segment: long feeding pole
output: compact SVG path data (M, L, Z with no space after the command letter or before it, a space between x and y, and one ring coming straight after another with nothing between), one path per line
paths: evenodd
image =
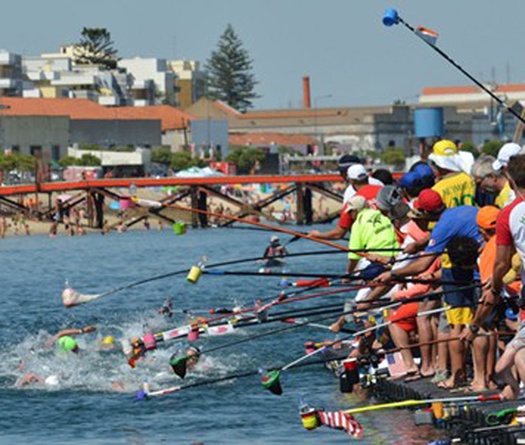
M383 18L383 24L388 27L401 23L424 42L463 74L484 91L493 99L503 107L520 121L525 124L525 119L518 113L514 109L510 107L502 100L455 61L442 50L434 44L422 37L415 28L401 18L396 9L390 8L385 11Z

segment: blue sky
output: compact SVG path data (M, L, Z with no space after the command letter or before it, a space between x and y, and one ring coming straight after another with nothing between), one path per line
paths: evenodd
M375 0L150 0L146 2L133 0L90 0L86 2L71 0L21 0L7 2L3 6L0 33L0 48L30 56L56 51L60 45L78 41L82 27L106 27L110 32L121 57L137 56L207 60L226 24L231 23L254 60L254 71L259 83L256 91L263 97L256 102L256 108L300 107L302 99L302 77L307 74L311 77L312 99L319 107L388 104L399 98L414 103L423 86L470 85L469 81L403 27L385 28L380 21L386 7L394 6L408 23L427 27L440 32L438 45L479 80L492 80L494 72L497 83L525 81L525 59L522 55L520 38L525 8L525 0L433 0L399 0L395 2Z

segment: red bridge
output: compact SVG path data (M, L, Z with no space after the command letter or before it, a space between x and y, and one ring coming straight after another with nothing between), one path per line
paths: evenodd
M92 211L95 217L91 225L96 228L102 228L104 221L104 197L114 200L126 199L124 195L119 195L114 189L134 186L138 188L149 187L180 186L182 191L161 201L163 208L150 210L138 216L130 209L126 216L126 225L130 226L151 215L174 224L174 219L160 213L164 208L190 195L192 208L207 211L207 196L214 196L238 207L236 217L241 218L251 214L261 216L263 208L292 193L296 193L296 223L301 225L313 223L312 193L315 192L342 203L342 196L326 187L325 183L341 182L341 177L337 175L310 174L285 176L275 175L239 176L228 176L185 178L172 177L166 178L133 178L85 180L74 182L51 182L6 186L0 187L0 202L13 211L31 214L42 220L51 219L58 205L63 210L67 210L85 202ZM217 186L243 184L267 184L282 184L277 191L257 203L248 204L218 190ZM56 204L52 197L53 193L76 192L80 192L63 203ZM208 225L206 215L192 214L192 223L193 227ZM43 209L40 205L35 209L34 202L38 202L38 194L48 194L48 207ZM332 220L340 212L333 212L318 223ZM28 195L37 195L32 201Z

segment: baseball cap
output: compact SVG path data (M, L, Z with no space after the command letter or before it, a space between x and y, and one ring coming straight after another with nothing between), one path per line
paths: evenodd
M493 166L494 170L498 171L507 166L511 157L516 155L521 152L522 148L519 144L512 142L511 143L507 143L502 146L498 153L496 161L494 161Z
M412 171L405 173L400 180L399 183L402 188L409 188L420 187L424 184L423 183L421 176L415 171Z
M357 180L361 181L368 177L368 174L365 168L362 164L353 164L348 168L347 172L347 176L349 180Z
M402 197L400 191L395 186L389 185L380 189L376 197L376 203L378 208L385 211L390 211L397 204L402 201Z
M483 206L478 212L476 219L478 226L483 229L488 230L494 230L496 227L496 223L498 216L500 212L500 209L494 206Z
M357 210L359 211L366 207L367 207L367 203L366 199L362 196L358 195L355 195L347 201L346 208L345 212L349 212L353 210Z
M423 211L429 213L438 213L443 210L444 206L441 196L435 191L431 189L426 189L421 191L418 197L413 204L415 209Z
M410 170L410 172L414 172L418 174L421 178L431 177L434 178L435 176L434 172L430 166L426 163L421 161L415 164L414 164Z
M346 172L348 168L349 167L354 164L358 163L362 162L361 161L358 156L354 155L344 154L346 155L341 156L338 161L338 169Z

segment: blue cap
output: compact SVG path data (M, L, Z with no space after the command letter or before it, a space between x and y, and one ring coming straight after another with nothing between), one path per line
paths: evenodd
M507 308L505 312L505 315L507 319L515 321L518 318L516 313L514 312L512 308Z
M408 188L419 187L423 185L423 183L422 179L420 175L414 171L412 171L404 174L401 179L400 178L399 185L403 188Z
M421 178L430 177L434 178L435 177L434 172L430 166L428 164L424 163L419 163L413 167L412 172L413 172L417 173L420 177Z

